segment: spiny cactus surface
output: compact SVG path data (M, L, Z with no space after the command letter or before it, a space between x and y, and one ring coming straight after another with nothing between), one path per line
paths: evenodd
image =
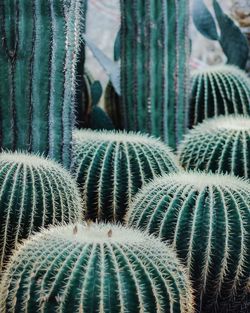
M172 147L175 147L177 142L179 142L185 130L186 122L185 112L187 111L188 97L188 71L189 41L188 36L189 14L189 0L183 0L173 1L137 0L131 1L121 0L121 88L124 119L124 127L129 130L134 130L149 133L161 138Z
M87 2L86 0L67 1L63 0L46 0L40 1L28 0L22 1L2 0L0 6L0 35L1 39L0 56L0 147L13 151L19 149L45 154L61 162L68 167L70 163L70 146L72 138L72 129L74 125L74 103L77 92L77 84L79 53L83 48L81 36L84 31L84 18Z
M128 206L131 202L132 198L139 189L152 178L165 173L175 172L179 169L174 155L165 144L154 138L144 135L134 133L107 131L95 131L79 130L74 132L73 137L73 160L71 170L72 174L76 177L78 183L82 191L83 202L86 209L86 218L93 220L103 220L122 221Z
M1 153L0 156L0 271L12 249L16 247L20 239L27 238L33 231L37 231L40 227L44 227L50 224L55 224L61 222L73 222L80 218L80 214L82 210L81 202L76 183L64 169L54 162L37 156L18 153Z
M249 311L240 311L244 307L249 306L249 293L250 253L250 184L243 180L229 175L210 174L195 172L181 172L174 174L170 174L156 180L149 184L138 193L127 217L129 226L137 227L168 241L177 252L178 257L187 265L189 273L195 292L196 313L236 313Z
M189 128L203 121L204 119L221 115L238 114L250 115L250 80L246 73L234 66L226 65L221 66L215 66L200 70L194 71L191 81L192 81L191 97L189 111Z
M156 312L183 313L193 313L193 300L191 288L184 269L177 259L174 252L158 240L137 231L109 224L91 225L84 225L78 224L52 228L34 236L16 251L9 264L0 286L1 297L0 302L0 312L30 313L39 312L72 312L115 313L120 312L135 313L139 312L152 313Z
M231 116L227 117L220 117L208 120L198 125L188 133L179 147L179 159L181 164L187 169L198 169L206 171L229 173L246 178L250 178L250 117L238 116Z

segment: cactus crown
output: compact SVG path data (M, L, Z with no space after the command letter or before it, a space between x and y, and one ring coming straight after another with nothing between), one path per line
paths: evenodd
M192 77L192 85L191 98L189 112L189 126L192 127L207 118L221 115L238 114L250 115L250 80L246 74L241 70L234 66L226 65L221 66L215 66L200 70L194 71Z
M178 149L179 158L181 165L188 169L196 169L224 173L229 173L246 178L250 178L250 163L247 150L250 144L250 118L246 116L231 116L225 117L222 116L207 120L193 128L185 137Z
M29 236L33 231L37 231L40 227L44 227L50 224L55 224L61 222L73 222L79 219L82 210L81 199L77 189L77 185L68 172L55 162L35 155L31 155L17 152L13 153L4 152L0 154L0 270L1 270L11 250L16 247L20 240Z
M76 177L82 192L84 203L87 210L85 218L95 220L123 221L128 206L131 202L132 198L139 189L151 179L159 175L173 171L179 170L174 154L159 140L147 135L137 134L132 132L98 131L79 130L74 132L72 173Z
M0 313L11 309L17 312L35 312L38 308L44 312L140 312L164 312L179 313L184 312L193 313L193 302L192 291L184 269L177 259L174 252L159 241L138 231L111 224L91 224L77 224L51 228L43 231L24 243L11 258L1 283L0 290L2 296L0 302Z
M186 263L195 290L197 310L199 312L218 312L214 309L218 306L220 312L239 312L239 306L235 311L231 310L234 305L240 305L245 303L248 289L250 265L248 261L248 256L250 252L250 240L248 235L250 228L250 185L247 181L228 175L210 174L195 172L180 172L167 175L150 183L138 193L129 211L127 218L129 226L138 227L147 232L156 235L172 244L172 247L176 249L178 257Z

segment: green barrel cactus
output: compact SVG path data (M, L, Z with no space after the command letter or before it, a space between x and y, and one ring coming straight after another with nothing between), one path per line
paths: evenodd
M246 178L250 178L250 117L240 116L235 116L223 117L224 116L204 121L203 123L198 125L188 133L181 144L180 144L178 153L180 162L185 169L197 169L205 171L209 171L223 173L229 173Z
M219 66L215 66L195 71L194 72L191 79L192 83L191 95L189 111L189 128L203 121L204 119L221 115L238 114L250 115L250 80L246 73L234 66L226 65L221 65Z
M121 91L124 119L124 127L129 130L134 130L149 133L157 137L161 137L169 145L174 148L181 139L187 124L187 118L184 113L187 112L189 81L188 73L189 41L188 36L189 14L189 0L183 0L173 1L137 0L131 1L121 0Z
M138 227L169 242L177 252L177 256L187 265L189 273L195 292L196 313L247 313L250 308L249 303L250 243L250 183L230 175L210 174L195 172L180 172L167 175L154 181L146 186L136 197L127 217L128 225ZM247 310L242 309L248 305Z
M73 133L73 157L71 171L77 181L82 193L83 202L86 209L86 219L112 221L123 221L127 208L136 192L146 183L157 176L166 173L178 171L179 167L175 159L174 155L166 145L158 140L148 136L129 132L78 130Z
M40 1L28 0L22 1L2 0L0 12L0 34L1 38L0 57L0 145L3 149L15 151L19 149L44 154L60 162L66 166L70 165L71 153L72 129L74 125L74 102L77 95L79 53L82 49L82 34L84 30L84 17L87 4L86 0L46 0Z
M15 252L8 265L0 286L0 312L32 313L39 312L47 313L52 312L70 312L115 313L119 312L136 313L158 313L162 312L177 313L193 313L193 301L192 290L184 268L177 259L174 252L158 240L137 231L110 224L91 225L87 224L78 224L51 228L34 236Z
M60 166L54 162L41 157L20 153L1 153L0 156L0 272L11 251L15 248L20 240L29 236L33 231L37 231L40 227L44 227L50 224L54 224L64 222L74 222L79 218L82 211L82 205L80 196L75 182L68 173Z

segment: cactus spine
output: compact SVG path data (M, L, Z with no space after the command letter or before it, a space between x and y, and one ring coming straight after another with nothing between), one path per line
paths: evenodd
M82 210L81 200L76 184L67 172L60 166L54 162L37 156L19 153L1 153L0 156L0 272L11 250L15 248L20 240L29 236L33 231L37 231L40 227L44 227L50 224L55 224L61 222L73 222L80 218L80 214Z
M239 114L250 115L250 80L246 74L246 73L234 66L226 65L221 66L215 66L202 70L195 71L192 76L192 86L189 113L189 126L190 128L207 118L220 115Z
M236 116L223 117L224 116L208 120L198 125L192 130L186 136L179 148L179 156L180 162L186 169L197 169L222 173L229 173L246 178L250 178L250 160L249 156L250 142L250 117Z
M162 143L158 140L145 135L132 133L108 131L99 132L95 131L80 130L74 132L73 136L74 140L73 145L73 158L71 171L76 178L82 192L83 201L86 208L86 219L112 221L122 221L128 206L131 202L132 198L139 189L151 179L159 175L173 171L176 172L179 168L172 152Z
M129 1L121 0L121 81L123 110L125 114L125 128L149 133L161 138L171 146L175 147L177 142L181 139L185 129L186 123L186 119L185 114L188 95L187 89L188 85L188 67L187 62L189 51L188 31L189 19L189 0L169 1L165 0L161 1L147 0L143 0Z
M193 300L191 288L184 269L180 264L173 251L158 240L134 230L127 229L123 227L109 224L91 225L84 225L79 224L60 227L54 227L34 236L23 245L13 256L2 281L0 288L1 295L0 306L0 313L9 312L29 313L36 312L91 312L95 313L104 312L122 312L133 313L146 312L193 313Z
M70 163L70 146L74 121L73 106L76 94L76 83L78 53L81 48L81 35L84 29L85 0L68 1L64 0L48 0L38 1L30 0L22 1L2 0L0 7L0 32L2 43L0 50L0 75L1 79L0 92L0 148L12 150L21 149L45 154L61 162L67 167Z
M250 252L250 184L233 176L190 172L191 173L180 172L180 173L167 175L154 181L146 186L137 196L128 215L128 225L135 226L154 234L169 242L177 251L178 257L186 263L195 292L197 313L230 313L249 312L240 310L247 304L246 298L249 292Z

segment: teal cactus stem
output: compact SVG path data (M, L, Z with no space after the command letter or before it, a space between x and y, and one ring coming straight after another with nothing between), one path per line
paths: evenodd
M71 157L70 153L71 149L72 131L74 123L74 103L77 91L76 90L77 64L82 44L81 36L84 30L85 0L69 1L63 0L47 0L41 1L27 0L23 1L3 0L0 6L0 34L2 43L0 49L0 75L1 79L0 92L0 147L13 151L19 149L47 155L69 167Z
M76 179L81 190L86 214L85 218L93 220L118 221L122 222L127 209L137 191L151 179L163 174L171 172L175 172L179 170L179 166L174 155L168 147L161 141L146 135L138 134L131 132L99 131L78 130L73 133L73 157L71 171L73 175Z
M224 117L223 116L207 120L195 127L188 133L179 147L178 152L180 162L183 167L187 169L197 169L208 172L209 171L223 173L230 173L241 177L250 178L250 160L249 156L250 146L250 117L244 116L236 116L232 116Z
M185 131L187 124L187 116L186 116L188 101L188 67L189 45L188 36L189 14L189 0L169 1L140 0L132 1L121 0L121 86L122 102L124 118L124 127L129 130L134 130L149 133L157 137L161 137L166 143L175 148Z
M185 270L176 257L174 251L156 239L134 230L110 224L91 225L87 224L76 224L59 227L55 227L41 232L25 242L13 255L2 280L0 287L1 296L0 301L0 312L32 313L37 312L47 313L52 312L90 312L97 313L101 312L110 313L122 312L133 313L145 312L194 313L192 290Z
M82 205L80 195L75 182L66 170L65 170L55 162L38 156L21 153L1 153L0 156L0 273L12 249L16 247L21 240L30 236L33 231L37 231L42 227L46 227L51 224L74 222L81 218L82 213Z
M190 279L193 283L195 293L196 313L231 313L248 312L249 307L250 237L250 186L248 182L230 175L195 172L180 172L175 174L170 174L156 180L149 184L138 193L129 211L127 218L129 226L137 227L166 241L177 251L177 255L187 266Z
M191 79L192 83L191 95L189 111L189 126L190 128L208 118L215 117L220 115L239 114L250 115L250 80L246 73L234 66L226 65L221 65L219 66L214 66L199 70L193 72Z

